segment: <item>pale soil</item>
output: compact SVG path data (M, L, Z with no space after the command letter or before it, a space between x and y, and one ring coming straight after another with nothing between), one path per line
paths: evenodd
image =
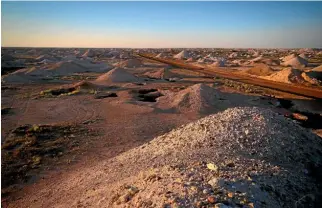
M39 175L28 183L19 187L19 191L14 193L3 202L3 207L114 207L104 203L111 198L110 185L114 184L112 189L116 192L118 182L123 180L127 182L132 180L129 176L133 177L133 181L138 180L137 173L145 166L149 166L151 163L138 167L135 162L141 155L136 155L131 158L132 163L128 163L124 166L113 159L122 153L146 143L156 137L164 134L182 125L198 119L204 116L196 112L185 113L164 111L158 108L157 103L136 101L131 92L132 89L158 89L161 93L165 90L178 91L201 81L212 86L213 80L208 78L199 78L197 73L189 72L185 73L183 69L176 69L172 71L184 79L179 82L153 81L146 81L146 85L140 86L129 83L114 84L122 88L114 90L118 96L114 98L97 99L91 94L86 94L48 98L31 99L42 90L61 86L61 84L9 85L20 87L16 90L2 90L2 106L13 108L13 114L2 116L2 126L1 133L3 139L13 129L20 125L27 124L51 124L65 122L72 122L81 124L94 131L100 132L98 136L87 138L88 142L80 145L81 154L75 155L66 153L54 166L41 169ZM258 106L268 108L275 108L270 102L276 102L274 98L261 99L256 93L252 95L244 95L236 94L236 90L222 86L217 88L227 93L224 97L231 100L231 104L217 109L224 110L229 107L242 106ZM131 73L135 72L139 75L147 71L148 67L127 70ZM162 69L166 65L150 63L151 67L156 71ZM164 175L172 173L179 178L177 170L165 170ZM229 94L231 91L234 95Z

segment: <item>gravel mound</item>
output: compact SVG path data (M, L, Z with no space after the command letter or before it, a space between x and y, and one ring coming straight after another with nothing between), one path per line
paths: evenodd
M322 65L319 66L314 68L311 70L313 71L322 73Z
M206 113L213 112L216 110L221 109L221 107L224 103L224 100L220 100L222 94L217 90L204 84L197 84L180 91L176 93L172 92L168 92L165 96L158 98L158 104L160 108L174 109L178 111L185 112Z
M167 56L167 54L162 52L160 53L154 57L158 58L166 58Z
M2 80L6 82L18 82L22 83L33 82L39 81L46 78L50 78L54 76L65 76L70 75L75 73L98 72L105 72L111 69L110 65L103 63L93 63L86 60L70 60L68 61L63 61L45 66L46 67L37 67L25 68L14 72L5 76Z
M84 57L94 57L96 55L94 51L90 49L89 49L81 56Z
M178 59L187 59L191 57L187 51L185 50L184 50L179 53L173 56L173 58Z
M148 78L157 79L164 79L165 71L165 69L161 69L157 71L152 72L150 71L149 71L145 73L144 72L144 76L147 76Z
M312 83L316 84L320 84L322 81L322 65L321 65L317 67L316 67L309 71L305 72L302 73L303 78L309 82Z
M128 72L122 68L114 68L114 69L100 76L95 80L98 82L136 82L140 81L140 79L132 74Z
M75 73L95 72L105 72L110 69L112 67L104 63L94 63L90 62L87 60L72 60L68 61L64 61L54 64L47 69L44 70L53 75L58 75L62 76L69 75Z
M297 55L295 54L291 54L287 56L281 58L281 60L285 62L297 57Z
M300 83L304 82L304 80L302 76L301 77L302 71L290 67L284 69L269 76L264 76L260 78L262 78L278 82L291 83Z
M122 67L132 68L141 67L143 65L141 61L137 59L130 59L125 61L124 61L119 65Z
M288 60L282 63L282 65L286 66L297 67L304 67L308 65L308 61L299 56L295 56L297 57Z
M307 60L309 59L308 56L304 53L303 53L298 56L304 59Z
M308 130L301 127L292 121L267 109L252 107L232 108L180 127L164 135L158 137L148 143L127 152L117 157L115 161L125 167L130 167L130 176L114 184L110 190L113 195L106 203L114 207L122 207L126 206L133 207L171 207L175 206L184 207L223 207L223 205L230 207L312 207L318 194L318 187L312 175L316 169L311 167L321 167L322 161L322 143L320 138ZM141 169L140 174L134 174L133 168Z
M252 68L248 69L246 72L253 75L260 76L268 76L274 73L274 70L272 68L265 64L261 63L262 64L257 64Z

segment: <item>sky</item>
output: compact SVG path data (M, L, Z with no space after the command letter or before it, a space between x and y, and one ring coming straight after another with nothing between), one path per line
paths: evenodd
M168 48L173 47L182 48L204 47L209 48L322 48L322 2L9 2L1 1L1 47L99 47Z

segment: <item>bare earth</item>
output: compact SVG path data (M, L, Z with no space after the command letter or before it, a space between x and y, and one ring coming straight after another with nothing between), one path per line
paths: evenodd
M2 207L204 207L231 207L270 207L294 207L295 200L302 197L299 193L317 193L314 180L307 176L305 170L311 170L301 163L305 157L296 158L290 149L287 160L282 154L276 159L266 151L277 154L283 150L272 147L273 142L280 143L288 132L287 128L294 128L292 138L303 143L304 150L289 142L294 151L303 151L304 156L308 151L312 157L321 159L321 139L315 134L320 134L322 126L315 123L315 127L299 118L295 119L292 115L295 111L304 116L321 115L322 109L320 101L310 99L282 92L219 78L215 79L205 76L200 73L177 68L171 68L167 65L142 58L137 62L122 62L125 68L116 73L128 73L138 77L125 76L133 81L114 79L115 74L91 73L79 73L83 77L88 77L89 89L78 84L79 80L69 77L69 81L25 83L2 83L2 109L8 108L10 113L2 113L2 143L11 148L5 149L14 155L18 145L5 143L18 135L15 131L18 127L29 124L34 126L27 132L36 138L42 125L79 125L85 132L62 135L78 144L61 143L67 146L50 156L46 153L37 155L42 159L31 157L33 165L25 172L28 177L21 176L14 182L2 188ZM246 146L243 152L234 153L238 149L233 138L244 138L248 135L257 135L239 145ZM74 86L81 86L70 92L57 96L52 93L54 89L68 89ZM272 138L262 152L259 139ZM256 182L252 190L244 191L244 182L250 186ZM286 187L271 187L270 184L278 184L277 178ZM226 180L225 185L217 185L219 178ZM220 171L209 169L209 164L215 165ZM214 142L213 138L221 139L221 144ZM305 144L303 138L308 138L311 144ZM246 170L250 169L254 176L247 175ZM229 188L230 185L236 186L238 190ZM248 197L256 192L255 199ZM289 177L285 176L288 171L292 171ZM289 100L293 106L286 106ZM27 160L24 155L20 156L23 160ZM292 187L285 193L287 186ZM255 147L255 154L250 154ZM298 184L303 185L301 191Z

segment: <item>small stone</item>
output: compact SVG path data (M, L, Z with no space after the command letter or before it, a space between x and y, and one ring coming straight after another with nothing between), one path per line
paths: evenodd
M208 184L209 184L214 188L224 186L225 182L223 179L219 178L215 178L211 179L209 182L208 180Z
M196 189L197 191L197 187L195 186L191 186L190 189L195 191Z
M247 135L249 134L249 130L247 128L245 131L246 136Z
M131 198L132 197L128 194L124 194L126 195L122 195L119 199L119 200L121 203L125 203L128 202Z
M231 198L235 195L231 192L229 192L228 195L229 198Z
M209 194L211 191L208 189L203 189L203 193L205 194Z
M222 203L218 203L216 204L215 204L214 208L231 208L231 207L226 205Z
M136 187L133 186L128 189L128 190L131 195L134 195L140 190Z
M208 202L211 203L215 203L216 202L216 198L213 196L209 196L207 199Z
M203 202L199 201L195 203L196 207L198 207L198 208L203 206Z

